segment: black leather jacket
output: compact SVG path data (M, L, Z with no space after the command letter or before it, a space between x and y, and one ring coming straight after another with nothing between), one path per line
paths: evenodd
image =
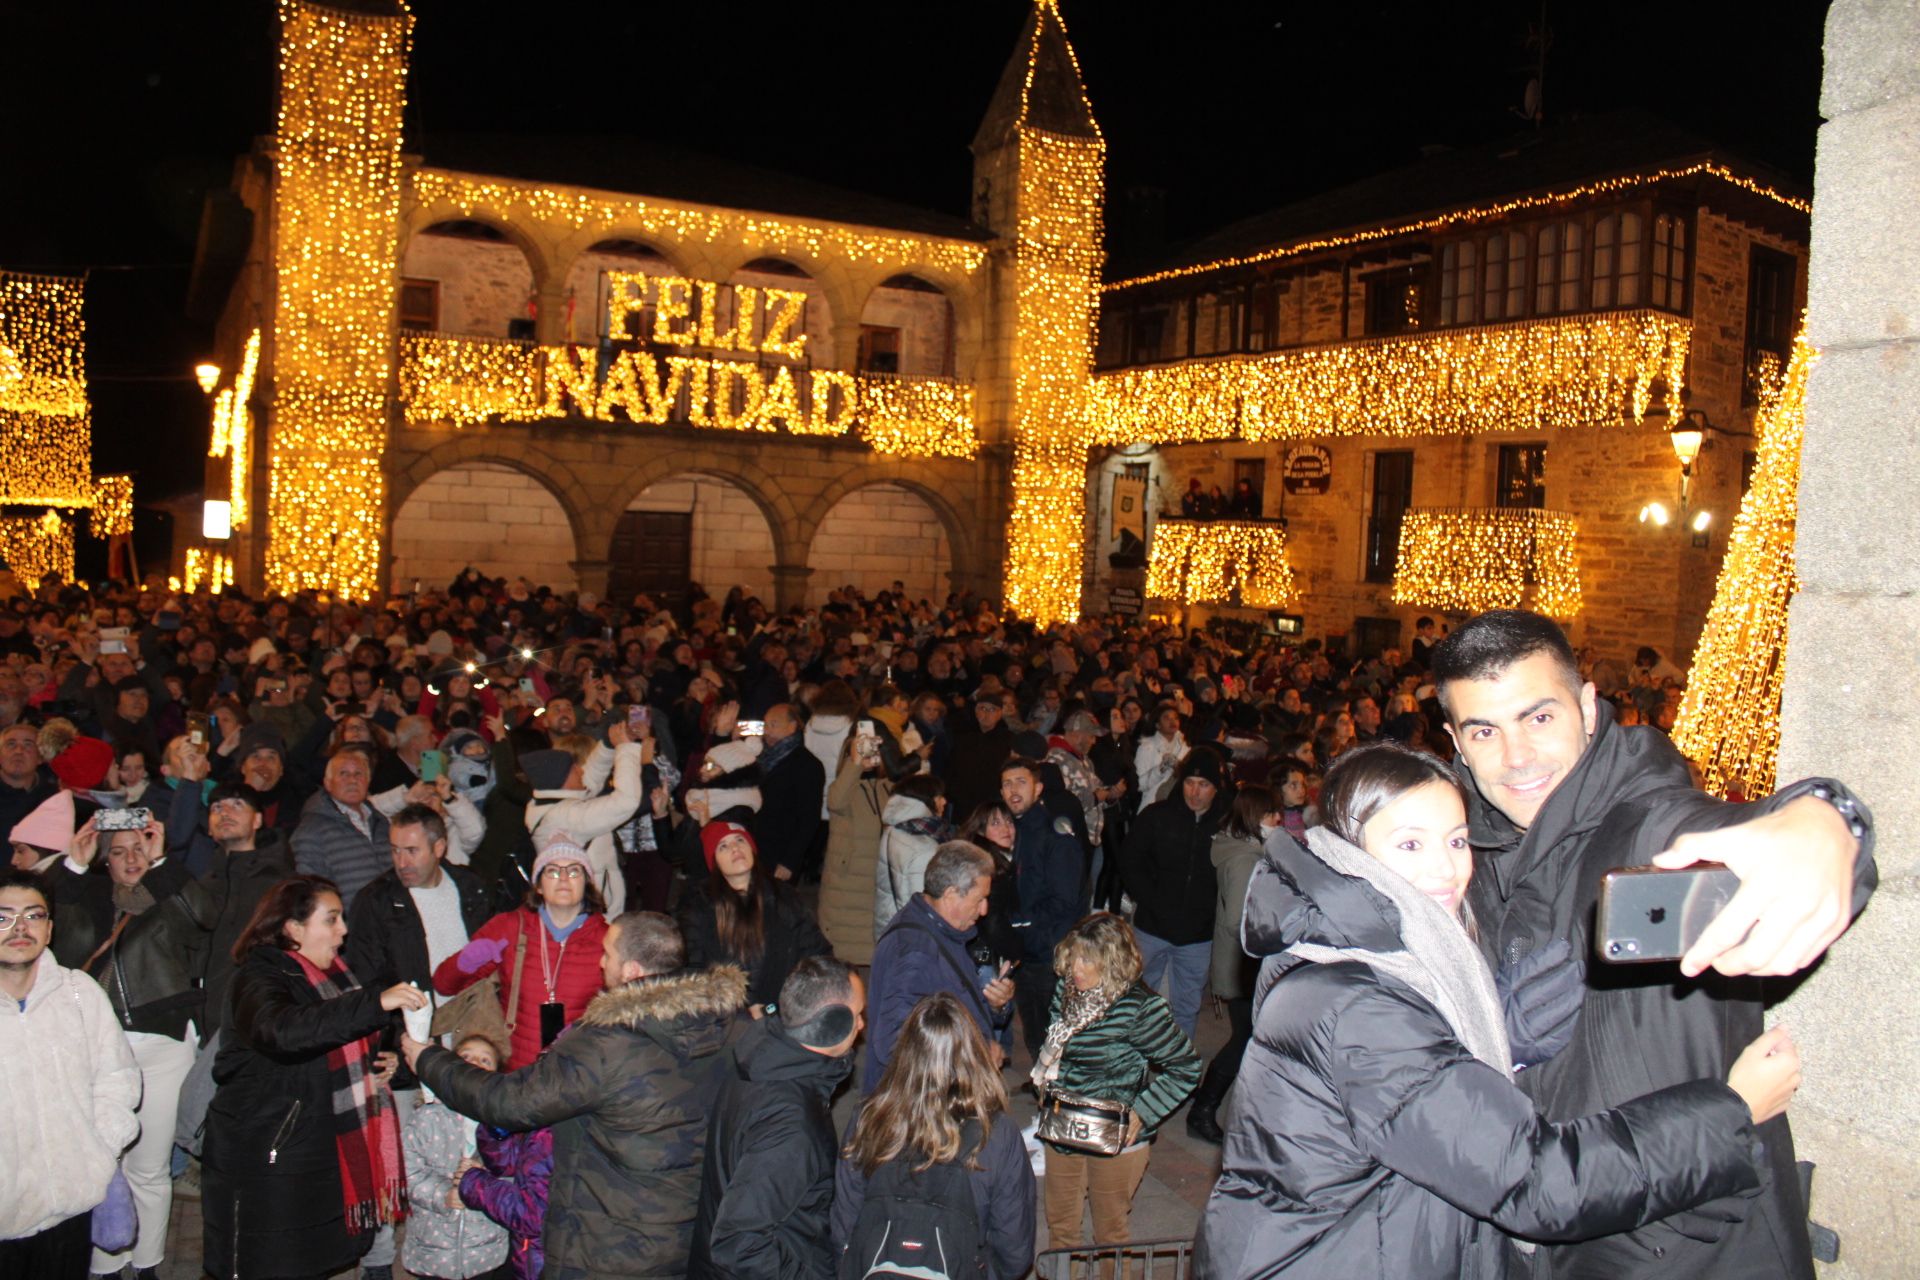
M204 993L199 982L216 914L211 895L201 883L187 874L183 859L170 857L148 871L141 884L155 897L154 905L131 918L106 948L116 920L112 881L99 866L78 874L62 858L48 871L56 915L56 958L69 967L83 969L100 982L123 1029L184 1039L189 1018L201 1022Z

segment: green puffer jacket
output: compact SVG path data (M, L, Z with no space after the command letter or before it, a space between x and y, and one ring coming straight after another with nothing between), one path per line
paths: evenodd
M1176 1023L1165 999L1137 981L1096 1022L1073 1035L1064 1047L1059 1072L1051 1087L1061 1092L1127 1105L1140 1117L1142 1139L1148 1138L1197 1086L1201 1073L1201 1057ZM1049 1022L1059 1017L1064 982L1056 989Z

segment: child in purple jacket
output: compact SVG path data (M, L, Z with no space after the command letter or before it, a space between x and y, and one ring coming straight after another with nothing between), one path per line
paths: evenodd
M515 1280L537 1280L544 1266L543 1233L553 1161L553 1142L550 1128L524 1133L507 1133L482 1123L477 1128L476 1153L483 1167L468 1168L458 1183L462 1203L508 1229L510 1240L508 1259Z

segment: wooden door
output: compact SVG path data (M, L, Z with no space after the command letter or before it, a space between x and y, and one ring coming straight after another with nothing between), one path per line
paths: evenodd
M691 580L692 512L626 511L619 520L610 545L609 599L624 605L640 592L648 595L661 607L676 607L682 603Z

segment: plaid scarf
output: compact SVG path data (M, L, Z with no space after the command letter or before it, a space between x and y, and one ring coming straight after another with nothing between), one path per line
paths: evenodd
M370 1064L373 1036L359 1038L327 1051L327 1061L334 1112L334 1134L347 1228L351 1234L363 1234L407 1217L407 1191L397 1118L390 1099L374 1085ZM290 952L321 999L330 1000L361 987L338 957L325 973L296 951Z

